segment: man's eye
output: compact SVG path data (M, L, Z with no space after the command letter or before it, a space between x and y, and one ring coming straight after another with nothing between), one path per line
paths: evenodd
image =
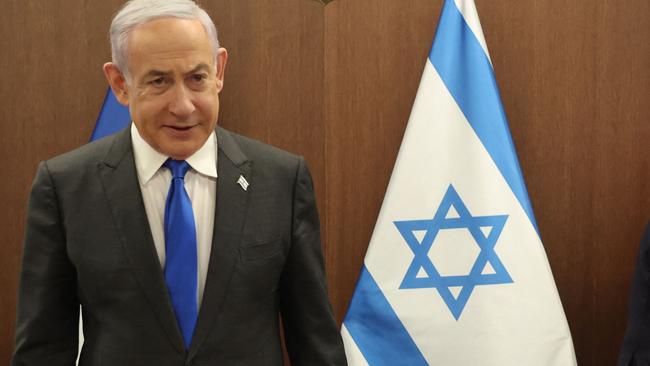
M192 75L192 81L196 82L197 83L202 83L206 78L206 76L202 74L194 74L196 75Z
M149 81L149 84L156 87L163 86L166 82L165 78L160 77Z

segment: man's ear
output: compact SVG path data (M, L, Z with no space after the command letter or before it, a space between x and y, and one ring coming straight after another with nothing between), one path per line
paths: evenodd
M224 78L226 65L228 56L226 48L218 48L216 56L216 66L217 64L216 73L216 79L218 93L222 90L224 82Z
M113 62L108 62L103 65L103 71L108 82L115 96L119 103L123 105L128 106L128 92L126 80L124 76L117 66Z

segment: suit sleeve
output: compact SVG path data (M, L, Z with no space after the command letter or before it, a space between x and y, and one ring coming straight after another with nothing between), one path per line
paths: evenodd
M304 160L300 157L295 182L293 200L293 209L292 240L281 282L281 308L287 348L293 366L340 365L347 365L341 337L328 298L325 273L320 238L320 227L311 177Z
M31 366L42 365L53 366L64 365L69 366L75 364L78 347L78 329L79 303L76 293L76 272L66 253L65 236L54 184L46 163L40 163L29 199L20 279L16 331L16 342L12 362L12 366Z
M637 366L650 364L650 301L649 297L650 293L650 222L648 222L639 249L637 261L630 295L628 311L628 324L623 345L619 357L618 366Z

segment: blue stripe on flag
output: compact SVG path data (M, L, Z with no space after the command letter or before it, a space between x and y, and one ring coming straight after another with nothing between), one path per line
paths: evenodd
M102 107L96 122L95 127L91 136L91 141L110 135L128 126L131 120L128 107L121 105L115 97L110 88L108 88Z
M429 55L429 59L486 149L522 206L536 230L537 226L509 130L506 117L501 102L492 66L481 45L461 14L453 0L446 0L442 11L433 45Z
M364 264L346 316L343 322L351 336L368 363L373 366L380 365L428 365L422 354L373 278Z

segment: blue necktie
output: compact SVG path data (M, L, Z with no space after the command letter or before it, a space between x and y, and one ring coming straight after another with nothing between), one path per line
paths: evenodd
M198 311L197 280L197 244L195 224L191 201L184 187L184 177L190 167L186 161L180 161L168 159L164 164L172 173L172 180L166 202L164 224L166 251L166 262L164 272L165 279L179 326L182 334L186 349L189 349L196 322Z

